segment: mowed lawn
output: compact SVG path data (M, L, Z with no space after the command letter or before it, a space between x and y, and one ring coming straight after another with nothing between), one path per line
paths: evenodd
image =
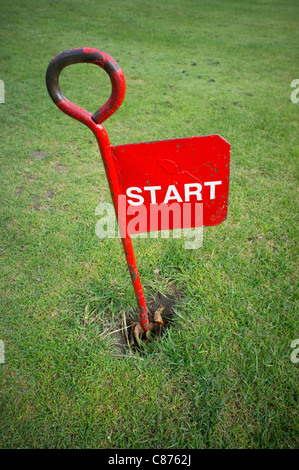
M295 0L220 0L108 1L4 0L1 4L1 39L0 78L4 83L4 103L0 103L1 134L1 339L5 354L0 363L1 391L1 413L0 434L2 448L125 448L130 449L229 448L294 448L298 446L298 357L291 343L299 337L297 300L298 208L298 104L292 81L298 78L298 43L299 3ZM120 240L98 238L94 232L98 219L96 208L101 201L112 202L95 138L86 127L60 112L50 99L45 86L45 72L52 57L64 49L84 46L102 49L117 60L126 77L127 91L123 106L105 123L112 145L189 136L218 134L231 143L230 197L227 221L218 226L204 229L203 246L196 250L184 249L184 239L135 239L134 246L146 297L177 293L173 325L161 339L146 344L142 354L128 351L125 356L118 347L115 333L124 315L137 307ZM94 113L110 95L109 77L96 66L79 64L62 71L60 84L67 98Z

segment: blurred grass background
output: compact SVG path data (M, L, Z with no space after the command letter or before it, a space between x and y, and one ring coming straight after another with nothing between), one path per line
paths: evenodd
M297 274L298 104L291 103L291 81L298 77L298 1L227 0L223 1L178 0L152 1L23 1L1 2L1 78L5 85L5 103L0 104L1 130L1 338L5 346L5 363L0 365L1 389L1 448L293 448L298 446L298 365L291 362L291 342L298 337ZM45 71L52 57L64 49L83 46L96 47L110 54L123 68L128 88L123 106L105 124L112 144L218 133L231 143L231 168L228 218L222 225L204 230L203 246L198 250L183 250L183 240L134 240L134 246L146 296L171 292L174 286L183 293L174 308L180 314L166 336L146 347L144 354L119 357L111 333L117 326L124 312L136 306L120 240L100 240L95 236L96 208L100 200L111 201L96 142L90 130L61 113L50 100L45 87ZM110 96L109 78L100 68L81 64L63 70L60 83L64 94L72 101L93 112ZM34 152L41 152L46 158L33 158ZM86 304L89 317L84 319Z

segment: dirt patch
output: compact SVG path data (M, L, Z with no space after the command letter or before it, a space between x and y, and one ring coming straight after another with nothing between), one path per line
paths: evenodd
M35 152L33 152L30 154L31 158L36 159L42 159L49 158L50 156L50 155L40 150L39 150Z
M171 326L173 322L175 314L173 307L178 296L179 295L165 295L159 292L154 299L146 299L146 303L148 308L148 314L150 325L150 334L146 335L142 329L138 313L132 311L127 314L124 313L121 324L113 335L116 339L118 348L124 353L128 352L128 350L142 352L145 343L160 338Z
M16 195L18 196L22 194L24 190L24 188L22 186L18 185L16 189Z
M58 173L63 173L67 171L67 167L61 163L58 163L55 167L55 171Z

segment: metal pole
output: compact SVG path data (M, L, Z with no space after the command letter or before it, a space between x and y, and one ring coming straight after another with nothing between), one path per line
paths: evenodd
M127 232L127 228L121 216L119 218L119 198L122 194L120 188L118 175L114 159L112 155L111 148L107 132L103 125L96 125L92 130L96 136L104 165L109 186L113 201L124 251L128 267L131 278L138 307L139 315L142 327L145 332L149 330L149 323L146 303L140 278L131 238Z
M110 142L106 131L102 123L117 110L122 103L125 95L125 79L121 69L111 56L102 51L92 48L78 48L64 51L55 56L50 63L47 70L46 79L46 83L48 91L52 99L59 109L71 117L85 124L96 136L101 154L119 226L123 247L137 302L140 319L144 332L149 331L149 325L148 314L131 238L127 232L127 227L123 220L119 215L119 198L122 194L120 188L119 177L112 154ZM59 76L63 68L70 65L83 62L92 63L101 67L107 72L110 78L112 86L112 91L109 99L96 113L92 114L67 100L60 90L59 83Z

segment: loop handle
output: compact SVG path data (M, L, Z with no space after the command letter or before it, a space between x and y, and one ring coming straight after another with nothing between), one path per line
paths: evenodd
M53 58L48 67L46 74L46 86L51 97L54 102L63 112L85 124L91 128L96 124L101 124L115 112L122 104L125 94L126 87L125 80L122 70L112 57L102 51L92 48L85 47L66 50L61 52ZM112 86L112 91L110 97L107 102L96 111L93 115L82 108L70 102L63 94L59 86L59 76L64 67L71 65L76 63L92 63L101 67L107 72L110 78Z

